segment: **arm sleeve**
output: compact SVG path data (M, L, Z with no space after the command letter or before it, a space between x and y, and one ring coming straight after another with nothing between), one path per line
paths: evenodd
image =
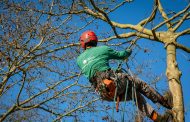
M125 59L129 57L131 53L129 50L120 51L116 51L110 48L108 48L108 52L110 59Z
M79 56L76 61L78 67L81 69L80 63L79 62L79 58L78 60Z

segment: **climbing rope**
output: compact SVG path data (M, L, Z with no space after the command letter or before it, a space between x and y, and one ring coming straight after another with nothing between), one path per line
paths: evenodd
M133 39L127 49L131 49L135 46L133 45L136 45L137 40L141 38L138 36L142 33L146 25L149 21L150 18L151 20L151 17L144 23L143 27L142 25L142 30L137 32L137 37L136 35L135 39ZM132 89L132 99L135 103L137 107L138 115L139 118L140 116L138 104L138 100L137 98L136 87L135 82L133 82ZM116 81L116 87L114 99L114 103L116 102L116 109L118 112L119 100L120 99L117 99L117 103L116 100L117 92L118 88L118 84ZM130 76L131 76L132 80L134 80L134 76L129 67L127 63L128 60L125 60L127 68L128 71ZM125 109L127 96L128 92L127 94L128 88L128 80L127 83L125 91L124 106ZM117 70L120 71L121 71L122 67L122 62L123 64L122 60L118 65ZM157 7L158 6L155 6L153 11L152 11L151 15L152 16L155 11L156 11ZM124 122L125 118L124 117L124 112L123 110L122 121ZM114 108L113 110L113 116L112 116L114 120ZM126 71L125 69L124 71ZM115 76L117 76L116 74Z
M117 107L118 102L117 104L116 102L117 92L118 88L117 75L115 75L115 72L114 74L116 78L115 80L116 82L116 88L114 96L114 106L116 104L116 111L118 111L117 108L118 110L118 105ZM112 109L112 116L113 118L112 118L114 122L114 107Z
M138 117L140 117L139 109L138 105L138 101L137 97L136 88L135 82L133 82L132 89L132 99L135 103L137 107ZM132 49L133 47L136 43L139 38L140 40L140 37L138 35L143 32L144 28L148 21L148 19L143 26L141 31L139 32L138 33L135 39L133 39L127 49ZM119 100L117 96L118 84L116 79L116 87L114 99L114 103L116 103L116 107L116 111L118 112ZM126 104L128 88L128 80L127 82L125 91L124 104L124 109L126 105ZM129 74L132 78L133 81L134 79L134 77L127 63L128 60L125 60L128 72L129 72ZM122 69L122 62L123 64L122 60L118 65L117 70L115 71L120 71L122 70L126 72L127 74L127 71ZM126 120L125 119L124 114L124 110L122 116L122 121ZM114 117L114 106L113 109L113 113L112 117ZM117 102L116 102L116 98L117 98ZM117 76L116 74L115 76Z
M127 82L125 90L124 105L124 110L126 106L126 102L127 96L128 86L129 84L127 83L129 83L127 79ZM125 120L125 115L124 117L125 111L123 111L122 118L122 122L126 121Z
M134 99L131 99L135 102L137 109L137 113L138 117L140 117L139 109L137 95L136 90L136 86L135 82L131 82L133 83L132 88L132 98ZM132 80L134 80L134 76L131 71L127 63L126 64L126 65L128 69L129 74L132 78ZM141 118L139 118L139 119L140 119Z

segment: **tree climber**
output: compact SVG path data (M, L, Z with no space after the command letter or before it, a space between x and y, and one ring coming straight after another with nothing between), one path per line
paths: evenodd
M89 80L95 89L100 95L103 100L112 101L114 101L114 96L117 96L117 101L124 101L126 89L127 81L128 83L127 96L127 100L132 100L132 87L135 82L136 95L138 101L137 105L141 115L149 117L151 119L156 122L166 122L170 117L171 119L171 114L170 112L166 112L166 114L162 115L158 114L146 101L142 95L143 95L149 99L154 103L158 103L167 108L168 109L172 109L172 98L170 92L164 96L160 95L158 92L143 81L135 77L133 77L126 73L118 72L115 71L110 68L109 64L109 60L112 59L125 59L129 57L131 55L132 51L129 49L122 51L116 51L107 46L97 46L98 39L96 35L93 31L87 31L83 33L82 34L79 39L82 49L83 47L84 51L77 59L77 63L80 68L82 72Z

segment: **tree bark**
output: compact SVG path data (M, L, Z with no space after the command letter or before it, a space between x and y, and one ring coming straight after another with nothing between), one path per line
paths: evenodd
M169 43L171 44L168 44L166 48L167 52L167 68L166 73L168 80L169 84L169 88L172 94L173 98L173 107L174 121L177 122L184 122L184 111L183 96L181 82L180 83L181 72L178 67L176 59L176 47L173 43Z

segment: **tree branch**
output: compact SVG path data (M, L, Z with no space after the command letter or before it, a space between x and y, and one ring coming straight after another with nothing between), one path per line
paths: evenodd
M53 122L55 122L59 120L65 116L69 115L69 114L73 113L73 112L85 107L99 100L101 98L97 98L93 100L88 102L89 103L87 103L83 105L81 105L77 107L76 108L69 111L64 114L63 114L55 119Z
M189 35L190 33L190 28L189 28L185 30L184 30L181 32L177 33L176 37L178 37L184 35Z
M125 38L127 38L138 35L134 32L130 32L130 33L119 34L120 39ZM111 37L100 40L98 41L101 42L107 42L114 39L118 39L117 38L116 36L111 36Z
M114 32L114 34L115 34L118 39L119 37L117 33L116 29L113 25L107 14L108 13L106 13L102 10L98 8L95 4L93 0L90 0L91 3L94 8L103 15L104 15L105 18L108 23L111 27Z
M109 13L113 12L114 11L118 8L125 4L126 2L130 2L129 3L133 1L134 0L125 0L119 4L108 12Z
M150 22L155 18L158 7L157 2L155 2L154 7L149 17L145 19L140 22L139 21L139 25L143 26L144 25L148 23L149 22Z
M162 16L165 21L169 19L162 6L160 2L160 0L157 0L158 4L158 8ZM171 25L170 21L167 21L166 24L169 30L171 29Z
M50 86L42 91L38 93L37 94L32 96L26 100L20 103L20 105L26 104L27 103L35 98L48 91L49 91L49 90L54 88L60 84L64 81L71 79L80 75L81 74L78 74L71 76L54 84L51 86Z
M162 22L156 26L152 29L154 31L159 28L166 23L167 23L172 20L173 20L178 17L182 14L186 12L190 7L190 3L185 9L179 12L170 18Z
M23 77L22 82L23 82L18 94L17 99L17 106L19 106L19 102L20 96L24 87L26 78L26 73L27 72L23 71Z
M16 107L16 105L13 105L8 111L1 116L0 117L0 122L4 122L2 121L5 120L7 116L8 116L15 111Z
M73 7L73 2L69 11L64 13L53 13L52 11L48 11L48 12L43 10L39 10L34 8L25 8L27 7L24 8L20 6L18 6L14 4L10 4L7 6L15 8L17 11L33 11L39 13L48 15L53 16L62 16L70 14L80 14L84 12L83 10L77 11L71 11Z
M180 20L177 24L172 30L172 31L176 31L182 24L185 20L190 14L190 12L189 12L185 14Z
M176 42L174 43L178 49L182 49L182 50L187 52L190 53L190 48L187 47L183 45Z
M20 105L20 106L16 106L21 110L25 110L23 111L34 109L32 108L36 108L51 100L55 98L60 97L59 95L61 94L66 90L67 90L73 86L77 84L78 80L77 81L63 89L59 92L52 96L46 99L41 102L40 102L37 104L32 105L28 106L26 106L22 107L21 105L28 103L30 100L33 100L29 98L28 100L23 101ZM34 100L35 97L33 97Z
M54 112L54 111L44 107L40 106L38 107L36 107L50 113L56 116L61 116L61 114Z

